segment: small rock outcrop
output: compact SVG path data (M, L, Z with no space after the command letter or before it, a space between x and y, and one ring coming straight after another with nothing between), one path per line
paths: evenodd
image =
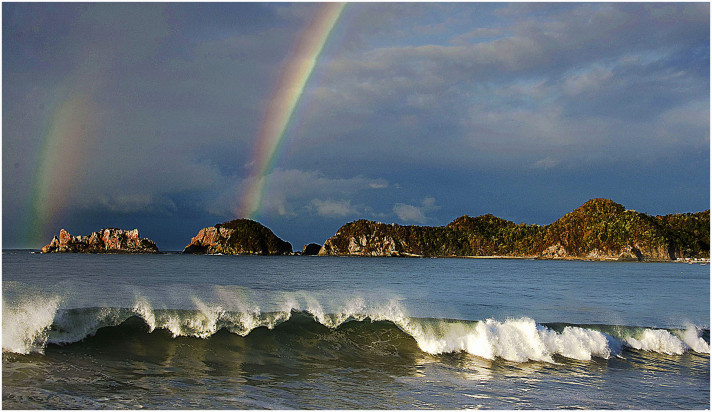
M306 245L305 245L302 250L301 255L306 256L311 256L318 255L319 252L322 246L315 243L311 243Z
M55 236L49 244L45 245L42 249L42 253L114 253L118 254L131 253L159 253L157 246L152 240L140 238L138 229L126 231L115 228L106 228L87 236L73 236L64 229L60 230L59 237Z
M183 253L190 254L211 254L242 255L246 254L259 255L292 255L292 245L276 236L272 231L259 223L249 219L237 219L210 227L201 229L198 233L185 248Z

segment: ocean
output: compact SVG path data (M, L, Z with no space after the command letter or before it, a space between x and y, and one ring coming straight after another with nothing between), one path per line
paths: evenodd
M452 409L475 408L498 409L710 409L710 266L674 263L636 263L532 260L234 256L41 254L26 250L4 250L2 256L2 408L7 409Z

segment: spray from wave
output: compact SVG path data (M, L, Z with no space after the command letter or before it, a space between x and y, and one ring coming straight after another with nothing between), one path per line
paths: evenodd
M217 304L192 297L193 309L175 309L155 308L148 299L137 295L134 304L128 308L105 307L73 309L59 309L60 298L23 300L12 306L3 302L3 351L21 354L42 353L47 344L65 345L81 341L95 334L102 328L117 327L131 318L141 318L149 334L158 330L167 330L172 338L185 337L208 339L222 330L244 337L260 327L270 330L290 320L296 312L331 330L339 330L351 322L366 323L389 322L413 339L421 351L433 355L460 352L492 360L497 358L515 362L537 361L554 363L556 356L584 361L596 358L608 359L620 355L623 350L632 349L677 356L688 351L710 353L709 343L701 336L704 331L692 325L676 330L600 325L552 327L536 323L533 319L525 317L500 321L492 319L472 321L409 317L398 299L391 299L371 305L363 298L356 296L341 302L339 309L334 311L325 310L322 302L306 292L295 292L282 295L280 311L262 312L258 305L232 300Z
M8 304L3 299L3 309L2 346L3 352L10 352L22 354L28 354L33 352L42 353L48 338L48 332L53 322L60 303L59 297L43 298L32 298L28 297L13 305Z
M567 327L560 333L538 324L528 317L501 322L491 319L473 323L436 321L423 323L410 321L406 327L408 332L414 337L423 351L433 354L461 351L487 359L500 358L516 362L535 361L554 362L553 355L559 355L569 358L581 360L589 360L593 357L608 358L619 353L621 349L620 344L611 337L603 333L578 327Z
M645 329L635 334L627 334L623 337L623 341L626 346L634 349L671 355L679 355L690 350L700 353L710 353L710 345L701 336L701 330L693 325L688 325L686 329L670 331L663 329Z

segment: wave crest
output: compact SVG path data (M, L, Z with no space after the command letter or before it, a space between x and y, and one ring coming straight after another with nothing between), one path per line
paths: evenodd
M398 299L392 299L376 305L368 305L364 299L356 296L343 302L340 310L327 314L319 301L306 293L298 292L285 294L281 311L261 312L258 306L239 303L216 305L193 297L193 309L157 309L145 298L136 295L135 303L129 308L108 307L73 309L59 309L60 298L27 300L13 306L3 305L3 351L24 354L43 351L47 344L70 344L94 335L101 328L118 326L134 316L142 319L149 334L157 329L167 330L173 338L185 336L206 339L223 330L243 337L260 327L270 330L291 319L294 313L301 313L333 331L348 322L390 322L413 339L421 351L434 355L456 352L463 352L486 359L503 359L516 362L536 361L554 362L557 356L584 361L599 358L607 359L618 355L625 349L643 350L676 356L688 351L709 354L709 344L701 335L702 330L690 324L686 329L672 330L600 325L551 327L540 324L527 317L502 321L491 319L472 321L409 317Z
M48 298L26 298L12 306L3 301L2 351L23 354L28 354L34 352L43 353L45 345L48 339L48 333L60 304L60 298L55 296Z
M670 331L662 329L645 329L632 336L625 336L623 340L624 344L635 349L672 355L679 355L690 350L700 353L710 353L710 345L700 336L701 330L693 325L689 325L685 330Z
M501 358L516 362L535 361L554 362L553 355L559 355L569 358L581 360L589 360L593 357L607 358L620 352L620 345L610 336L598 331L568 326L560 333L538 324L531 318L519 318L500 322L493 319L471 323L438 321L427 323L419 328L412 323L406 326L423 351L433 354L461 351L487 359Z

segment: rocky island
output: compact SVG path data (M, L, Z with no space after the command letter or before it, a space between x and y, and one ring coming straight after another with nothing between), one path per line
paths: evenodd
M255 221L248 219L235 219L215 226L201 229L198 233L185 248L183 254L210 254L243 255L247 254L260 255L292 255L292 245L276 236L270 229Z
M709 258L710 230L710 211L653 217L633 210L626 210L623 206L608 199L593 199L549 225L544 226L514 223L489 214L477 217L462 216L444 227L407 226L360 220L343 225L335 235L327 240L318 255L463 257L489 256L514 258L616 260L649 261L669 261L688 258Z
M313 256L318 255L318 254L321 249L321 245L315 243L311 243L304 246L301 253L302 256Z
M360 219L344 225L322 245L312 243L305 246L297 255L344 256L458 257L483 257L639 261L710 260L710 211L656 216L625 209L622 205L607 199L593 199L548 225L519 224L488 214L476 217L461 216L445 226L437 227L389 224ZM270 229L251 219L237 219L201 229L184 249L185 254L265 255L293 255L292 245L276 236ZM127 231L109 227L87 236L73 236L63 229L41 251L46 253L159 253L155 243L148 239L140 239L138 229Z
M60 230L59 237L55 236L50 243L46 245L41 249L42 253L113 253L117 254L132 253L159 253L157 246L152 240L140 238L138 229L126 231L115 228L106 228L87 236L73 236L63 229Z

